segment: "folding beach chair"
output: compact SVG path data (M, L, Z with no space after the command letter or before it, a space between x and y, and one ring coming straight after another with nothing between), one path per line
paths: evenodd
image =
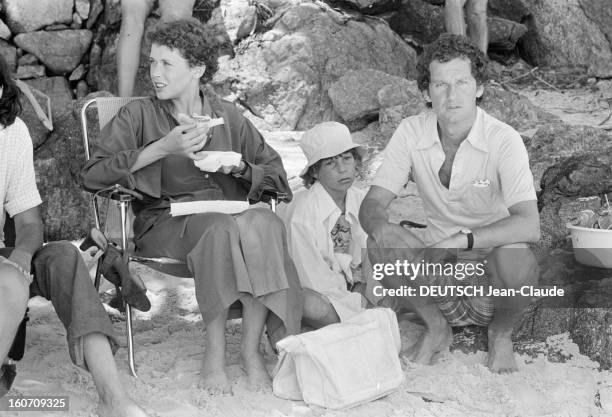
M178 277L192 277L185 262L169 258L148 258L136 256L130 253L132 233L131 227L132 223L131 201L143 198L139 193L124 188L117 184L92 195L95 225L98 230L102 230L100 215L100 200L106 200L106 218L105 225L110 224L109 220L114 210L119 212L119 231L115 231L105 228L105 236L119 245L123 255L123 260L126 264L130 261L139 262L161 272ZM139 97L98 97L86 102L81 109L81 122L86 160L90 160L90 145L87 116L90 109L96 108L100 131L117 113L121 107L134 100L143 99ZM128 349L128 357L130 370L133 376L138 377L135 370L131 307L127 302L125 307ZM286 199L286 194L273 191L264 191L262 201L267 202L275 212L277 203ZM230 308L228 319L240 318L242 314L241 304L238 300ZM99 285L101 261L99 261L95 280L96 289Z

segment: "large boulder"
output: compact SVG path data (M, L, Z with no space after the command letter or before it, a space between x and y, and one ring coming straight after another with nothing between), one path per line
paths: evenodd
M319 122L336 118L327 92L332 84L349 70L372 69L403 78L414 73L416 53L382 21L368 18L361 21L354 20L324 6L310 3L303 3L284 10L271 30L250 40L234 59L223 60L213 83L231 91L252 111L277 128L288 130L306 129Z
M6 62L8 66L10 71L15 71L17 67L17 49L12 45L4 40L0 40L0 53Z
M59 75L68 73L76 68L90 45L93 35L91 31L87 30L61 30L59 31L42 31L19 34L14 39L15 43L21 48L34 55L52 72Z
M576 154L594 150L602 150L608 147L612 142L612 136L604 130L589 126L569 125L562 123L548 123L541 125L527 143L531 169L534 175L534 179L537 189L539 189L542 176L546 169L557 163L562 159Z
M32 32L50 25L61 23L70 24L72 20L74 0L4 0L4 10L6 17L6 22L13 33L17 33Z
M517 22L522 22L529 14L529 0L489 0L487 5L488 7L488 13L490 16L494 16Z
M332 102L333 108L337 115L345 122L363 127L369 122L378 118L378 114L380 106L378 99L378 92L384 87L390 85L395 89L402 87L406 79L404 78L389 75L379 70L365 69L367 70L350 70L330 86L328 94Z
M530 3L530 16L525 22L530 31L522 38L520 43L524 56L535 65L545 66L566 65L586 66L590 74L601 77L612 77L612 49L610 35L612 24L612 16L608 0L541 0Z

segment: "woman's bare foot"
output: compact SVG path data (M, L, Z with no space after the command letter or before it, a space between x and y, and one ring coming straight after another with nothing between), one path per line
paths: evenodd
M132 400L127 398L120 401L100 402L97 411L98 417L148 417L148 414Z
M272 381L265 366L265 362L263 356L260 352L245 354L247 353L241 353L241 367L246 374L247 378L247 386L249 390L257 392L265 391L271 389Z
M431 364L432 358L435 354L442 352L449 348L453 340L451 327L445 322L442 326L430 327L426 327L416 343L405 351L404 354L409 360L418 364L428 365Z
M224 352L215 354L215 352L207 351L204 357L200 381L198 385L201 388L205 390L211 395L233 395L233 391L226 373L225 368Z
M510 333L506 334L496 334L489 332L487 366L492 372L501 373L509 373L518 371L518 367L514 355L512 342Z

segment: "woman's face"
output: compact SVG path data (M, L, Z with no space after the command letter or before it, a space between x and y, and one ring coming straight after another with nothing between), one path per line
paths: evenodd
M150 75L157 97L161 100L169 100L177 98L190 91L195 79L195 85L199 85L199 79L203 73L203 67L192 67L179 51L166 46L160 45L154 43L151 47L150 57L149 61L150 65Z

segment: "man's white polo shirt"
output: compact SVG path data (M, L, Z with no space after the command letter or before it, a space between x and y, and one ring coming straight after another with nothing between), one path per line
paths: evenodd
M385 149L383 161L372 184L386 189L397 195L407 182L411 171L426 211L428 226L423 237L426 244L432 244L458 232L462 228L474 228L487 225L510 215L507 208L519 202L536 199L536 195L526 149L520 136L513 128L489 115L479 107L475 121L467 137L458 148L453 164L450 182L448 190L441 184L438 173L445 159L445 155L438 134L436 115L432 110L404 119L399 126Z

